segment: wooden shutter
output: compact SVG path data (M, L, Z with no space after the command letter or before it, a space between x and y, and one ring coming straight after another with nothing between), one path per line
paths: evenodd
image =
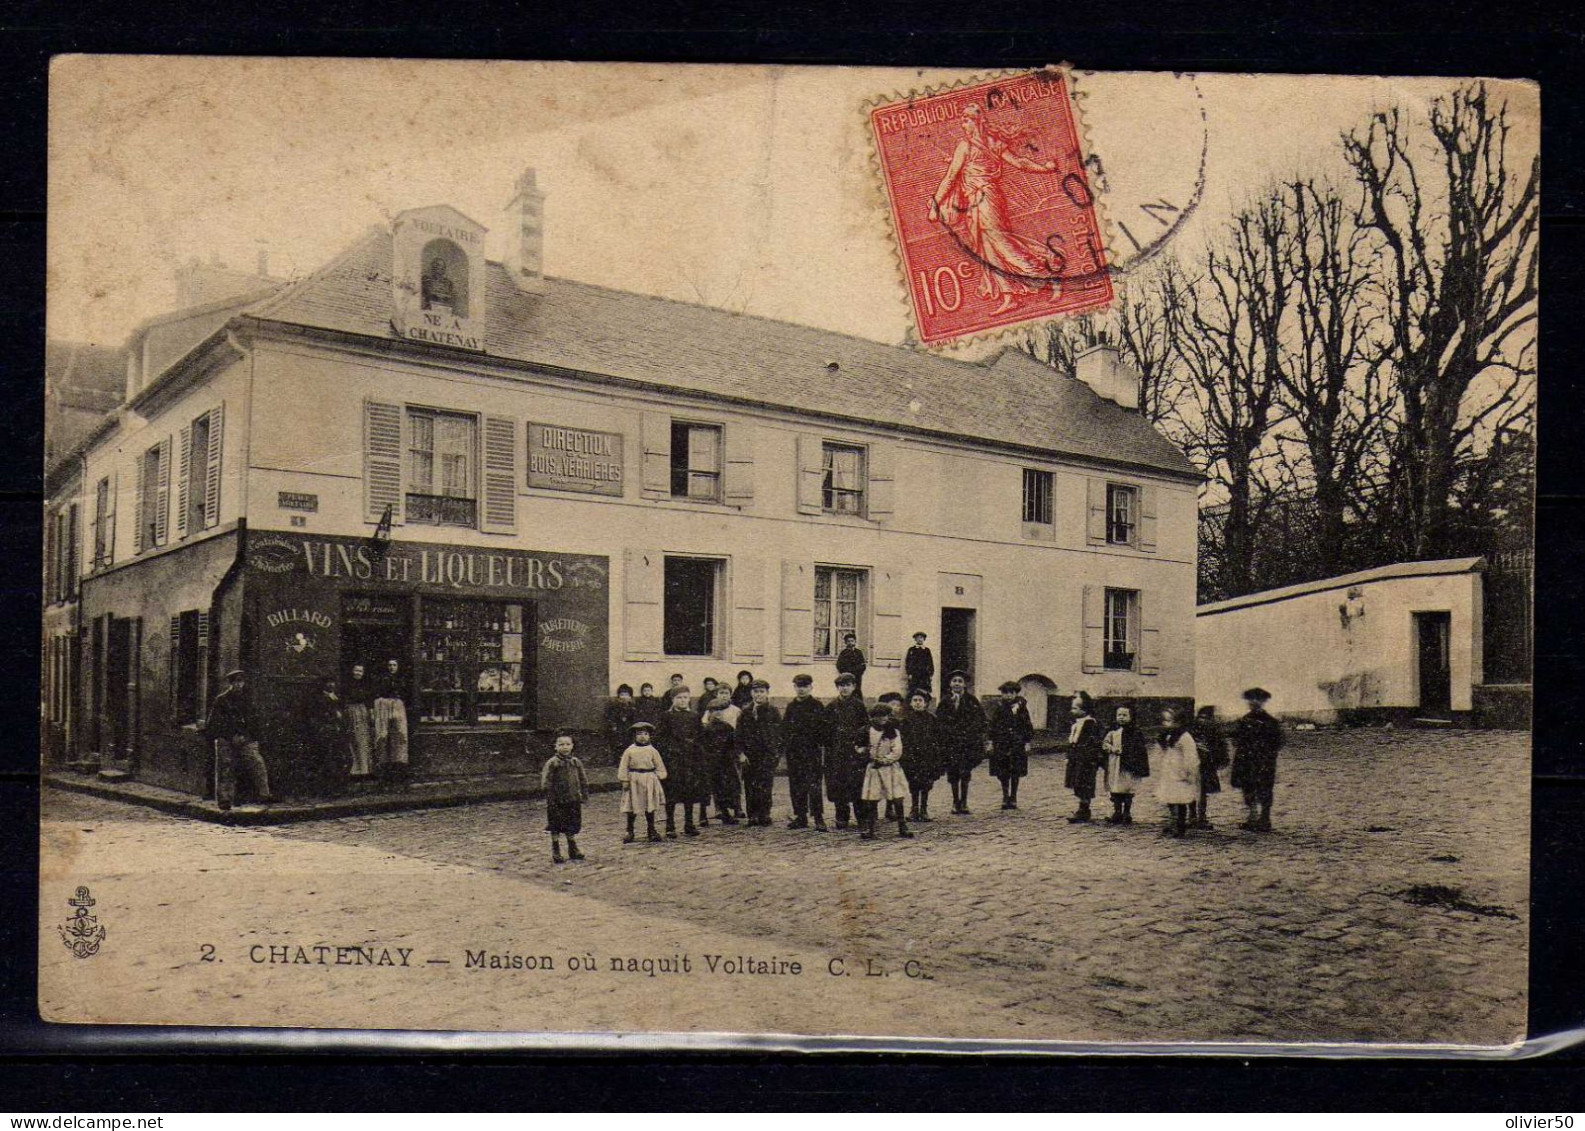
M68 509L65 558L64 597L67 600L75 599L81 571L79 549L80 534L79 527L79 505L73 502Z
M1145 675L1159 674L1161 662L1160 646L1161 648L1157 594L1148 591L1139 593L1135 602L1138 643L1139 673Z
M1087 673L1097 673L1105 670L1104 614L1105 598L1104 587L1096 585L1085 585L1083 589L1082 606L1082 670Z
M171 442L168 438L159 445L158 466L158 484L155 502L155 545L160 546L167 544L170 494L171 462Z
M53 604L59 599L60 585L60 511L46 514L44 559L45 565L45 605Z
M902 575L899 571L877 570L872 573L874 626L873 660L878 663L895 663L901 661L903 654L902 609Z
M189 503L189 482L191 477L192 453L192 425L187 425L180 430L177 490L177 526L179 538L186 538L189 533L188 511Z
M666 413L644 412L641 423L642 463L641 479L642 493L645 498L658 499L669 498L671 493L671 417Z
M895 509L895 445L884 442L877 442L869 445L867 456L867 488L868 492L867 513L871 520L882 523L888 522L893 518Z
M209 415L208 447L205 456L204 499L204 524L207 529L218 525L220 516L221 465L223 448L222 430L223 426L223 404L212 409Z
M820 514L822 510L823 464L823 446L819 435L801 434L797 438L797 511L803 514Z
M788 663L807 663L813 658L813 617L814 567L811 561L783 560L781 572L780 631L782 660Z
M518 450L516 423L512 418L487 416L484 421L482 500L480 530L489 533L511 534L516 531L516 498L518 478L516 455Z
M169 642L168 697L172 720L179 720L179 705L178 701L179 689L180 643L180 614L170 616L169 633Z
M1107 485L1104 479L1089 477L1087 481L1087 544L1092 545L1106 545L1108 520L1107 507Z
M753 502L755 489L755 452L758 440L758 428L746 423L729 423L724 428L724 457L723 496L727 504L744 508Z
M747 555L735 555L732 561L733 620L732 625L732 654L734 659L741 662L759 662L765 659L765 562L762 557Z
M379 523L388 505L391 509L393 524L402 522L403 487L402 464L402 409L398 405L366 400L364 404L364 462L365 520Z
M135 496L134 517L135 521L133 545L134 554L141 553L144 548L144 537L146 528L145 509L149 501L145 499L146 473L145 475L146 453L138 458L135 470Z
M624 552L624 623L624 658L629 661L658 660L662 654L664 559L660 551L628 549Z
M112 473L108 498L108 519L106 533L106 546L104 564L108 565L115 560L116 517L117 509L117 498L119 482L119 472Z
M1157 523L1158 487L1147 484L1138 488L1138 496L1140 512L1138 522L1138 547L1141 551L1154 553L1157 549Z

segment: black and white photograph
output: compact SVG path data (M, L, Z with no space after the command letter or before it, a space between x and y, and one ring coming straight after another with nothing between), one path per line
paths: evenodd
M1510 1050L1525 1039L1528 999L1540 87L1512 79L1038 70L63 55L50 71L38 1012L64 1024L474 1031L594 1048L639 1035L660 1047L1270 1048Z

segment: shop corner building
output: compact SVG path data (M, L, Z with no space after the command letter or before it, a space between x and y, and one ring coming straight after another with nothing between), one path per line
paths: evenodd
M437 776L523 769L549 727L597 728L612 687L755 671L785 698L800 671L829 696L844 632L852 631L869 658L865 695L903 688L902 658L914 632L926 631L939 673L961 665L982 693L1011 678L1025 683L1039 725L1050 693L1184 700L1193 696L1197 472L1135 409L1135 389L1105 345L1083 356L1073 380L1012 349L977 364L799 326L543 276L540 192L531 172L519 180L505 219L514 245L502 263L485 259L483 226L446 205L406 211L293 284L230 272L216 286L183 288L208 302L141 326L127 343L124 402L63 459L51 482L52 569L74 582L51 588L47 645L71 654L45 689L71 718L62 758L119 767L141 779L196 792L207 764L198 725L228 668L249 671L272 774L290 794L306 755L300 707L320 681L397 658L408 677L415 772Z

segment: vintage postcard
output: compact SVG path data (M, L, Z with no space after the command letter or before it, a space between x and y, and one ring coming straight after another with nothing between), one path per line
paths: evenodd
M1510 80L1108 73L1059 62L1025 71L62 56L51 81L39 1012L54 1023L478 1031L564 1041L1058 1049L1094 1044L1512 1048L1526 1035L1539 90Z

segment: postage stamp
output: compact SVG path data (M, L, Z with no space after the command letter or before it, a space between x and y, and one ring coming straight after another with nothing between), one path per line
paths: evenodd
M1067 74L1054 68L873 105L869 118L915 325L922 344L944 345L990 331L1107 305L1113 294L1099 222L1086 168Z

